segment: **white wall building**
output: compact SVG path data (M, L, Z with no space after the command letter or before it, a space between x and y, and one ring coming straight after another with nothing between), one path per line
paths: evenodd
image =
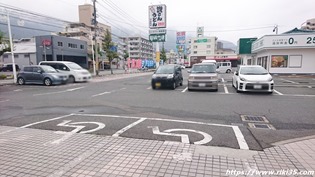
M19 40L15 40L13 44L14 46L14 56L15 62L20 68L23 66L37 64L36 55L36 48L35 39L33 38L23 38ZM12 57L11 52L5 52L1 57L1 63L5 63L4 64L8 63L12 63Z
M125 50L129 52L131 60L132 59L153 59L153 43L149 41L149 40L139 36L140 37L126 37L122 38L122 42L126 45L124 45Z
M264 36L256 41L252 43L252 53L256 54L255 58L252 63L260 65L264 67L271 73L295 73L300 74L304 73L311 74L315 73L315 32L313 33L285 34L275 35L268 35Z
M217 38L215 37L211 37L199 36L201 37L196 37L189 39L189 45L187 49L188 57L188 59L190 62L189 66L191 66L196 63L200 63L203 60L208 58L209 59L215 56L215 53L217 46L216 47L217 42Z
M315 18L311 19L310 19L305 22L305 26L302 26L302 29L309 30L315 30Z

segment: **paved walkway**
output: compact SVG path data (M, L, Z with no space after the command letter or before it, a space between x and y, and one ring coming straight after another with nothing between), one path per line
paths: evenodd
M0 176L43 176L47 177L64 176L82 177L101 176L116 177L131 176L133 177L146 176L177 176L175 177L190 176L206 177L240 176L314 176L315 162L315 139L309 139L265 149L264 151L257 151L241 150L219 147L211 147L173 142L167 142L150 140L126 138L85 134L67 134L45 130L0 126ZM312 174L301 174L314 172Z

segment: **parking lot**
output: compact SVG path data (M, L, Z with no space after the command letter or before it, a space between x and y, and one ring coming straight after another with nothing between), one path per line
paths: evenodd
M188 73L184 71L184 79L183 86L179 86L175 90L167 89L161 89L151 90L151 73L140 73L136 75L118 75L111 77L103 77L95 78L89 83L76 83L56 86L28 85L6 85L0 87L1 91L0 97L1 113L0 125L27 128L53 130L60 138L45 143L60 143L70 138L72 133L84 133L97 135L179 142L209 146L229 147L236 149L243 149L260 150L269 147L271 143L283 140L311 135L315 133L313 127L315 123L313 117L314 113L315 81L314 77L296 76L274 76L275 88L273 94L257 93L237 93L232 86L232 74L219 74L220 79L218 91L187 91L187 84ZM241 115L262 116L267 118L268 122L261 125L252 125L242 120Z

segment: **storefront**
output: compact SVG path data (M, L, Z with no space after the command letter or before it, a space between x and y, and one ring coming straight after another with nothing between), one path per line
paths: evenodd
M267 35L265 36L252 43L252 53L256 55L251 60L246 62L252 64L260 65L267 69L271 73L299 74L315 74L315 32L311 33L293 34Z

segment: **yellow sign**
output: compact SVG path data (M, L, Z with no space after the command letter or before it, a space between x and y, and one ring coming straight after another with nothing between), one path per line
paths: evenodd
M156 62L160 62L160 52L156 52Z

